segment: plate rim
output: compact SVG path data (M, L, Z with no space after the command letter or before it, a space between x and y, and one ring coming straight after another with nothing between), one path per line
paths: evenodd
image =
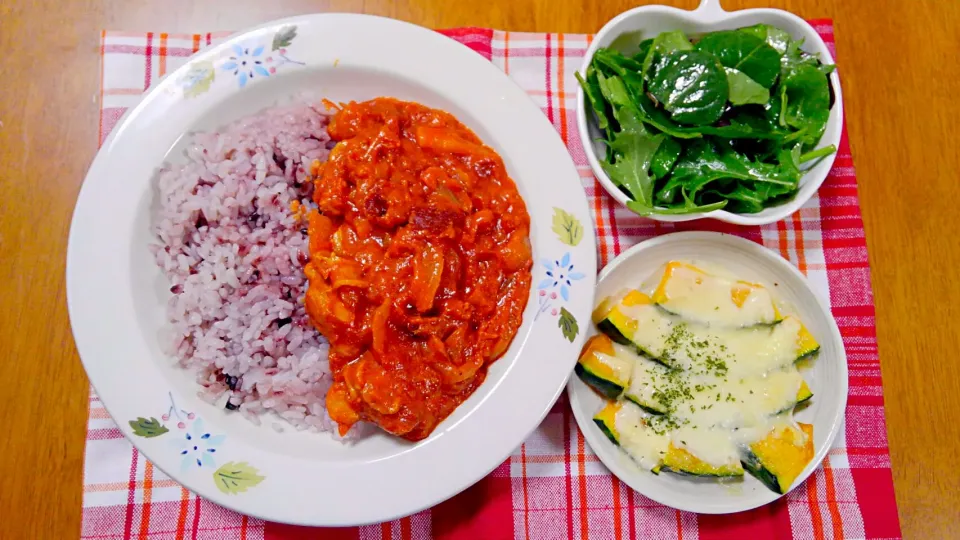
M504 443L497 444L497 459L484 459L485 466L473 468L468 481L461 479L455 488L442 489L443 495L426 497L429 501L383 512L367 512L363 519L342 519L328 510L326 515L292 516L246 506L242 497L225 496L210 486L199 485L195 478L175 473L167 460L155 460L158 450L149 443L152 439L142 439L132 436L132 429L125 424L123 405L103 386L106 378L97 375L99 359L91 348L90 324L84 320L89 302L80 292L83 285L82 277L77 275L83 256L84 242L90 240L82 235L90 227L83 222L89 217L93 186L106 169L112 147L159 95L170 89L195 61L215 58L229 46L265 30L290 25L322 24L326 21L363 25L369 22L420 35L435 45L462 59L470 71L476 71L495 88L504 93L501 98L521 109L510 113L530 122L531 130L544 137L544 142L561 162L557 165L572 179L562 190L571 214L579 218L583 229L579 245L567 248L585 258L580 263L587 274L581 288L584 294L568 307L582 320L587 320L593 301L596 276L596 239L586 194L567 148L554 128L527 94L507 75L467 46L431 30L399 20L376 16L344 13L317 13L297 16L266 22L232 34L219 43L199 52L151 88L136 105L129 107L100 147L86 175L78 195L71 222L67 251L66 278L68 312L78 352L89 379L105 407L129 442L169 476L192 491L216 503L244 514L279 522L319 526L346 526L380 522L411 514L447 499L474 484L504 462L513 450L537 428L565 387L584 336L582 331L570 341L569 366L558 366L557 373L563 372L562 379L548 391L550 399L514 432L523 434L507 447ZM533 261L530 303L539 277L538 260ZM529 343L522 343L515 359L531 354ZM536 328L531 322L523 337L532 342ZM546 246L549 227L541 231L537 243ZM505 373L487 398L510 378L511 373ZM473 416L485 407L481 402L467 416ZM526 201L529 210L533 195L528 187ZM441 434L444 439L452 437L453 427ZM419 485L420 491L428 490L426 485ZM507 370L514 371L516 361ZM511 174L519 186L518 176ZM528 303L525 319L530 312Z
M575 405L580 402L575 385L579 382L572 376L567 385L567 394L575 420L593 452L610 473L636 492L670 508L702 514L722 515L738 513L762 507L781 499L804 483L822 464L845 424L845 415L849 394L849 367L841 333L828 303L811 286L807 278L789 261L763 245L735 234L711 231L678 231L646 239L624 251L604 267L598 275L597 287L624 262L648 249L667 243L683 242L689 240L705 240L710 241L718 239L740 245L744 249L761 255L797 278L803 286L803 293L814 299L818 307L826 317L830 333L829 337L839 352L837 369L830 374L843 376L839 378L843 392L836 410L829 416L830 430L821 447L815 449L814 457L788 491L769 500L746 504L730 509L697 506L697 499L691 499L690 503L677 503L665 500L649 489L635 489L632 484L646 486L646 470L628 471L605 456L606 452L598 452L593 449L596 443L609 446L609 442L598 437L593 428L592 416ZM637 480L628 482L623 476L631 477Z

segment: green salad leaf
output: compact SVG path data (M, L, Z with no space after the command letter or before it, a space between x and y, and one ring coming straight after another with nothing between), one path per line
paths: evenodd
M583 76L576 74L607 149L602 166L613 183L632 199L626 205L640 215L704 212L722 208L739 213L754 213L795 197L807 164L836 152L832 145L816 148L827 124L834 97L829 75L835 66L824 64L782 29L762 24L739 29L708 33L692 40L677 30L646 38L626 54L610 48L599 48Z
M727 67L725 70L729 88L729 100L732 105L759 104L766 104L770 98L770 94L769 90L758 83L742 72L736 69Z
M599 75L598 80L604 96L613 107L613 113L621 129L616 132L606 142L613 159L602 164L611 180L626 191L633 198L646 204L652 204L653 179L649 174L652 159L665 135L653 135L646 128L633 104L621 78L614 76L609 78Z
M697 51L685 51L675 50L664 55L655 67L655 71L648 85L648 90L666 110L670 112L672 120L681 124L700 125L707 125L717 121L724 111L729 95L729 89L725 72L715 56Z
M694 48L685 34L680 31L668 31L660 34L654 39L646 50L644 56L641 73L644 77L648 76L651 68L661 55L676 51L688 51Z
M697 44L698 50L715 55L723 66L739 70L758 83L767 88L772 87L780 72L781 64L781 54L762 39L748 33L737 31L721 31L704 35Z
M683 149L682 145L675 139L667 136L661 143L651 160L651 173L657 178L663 178L670 174L671 170L681 154Z
M816 66L811 64L798 64L787 71L780 89L781 105L780 122L781 126L788 126L803 132L802 140L808 144L815 144L822 136L829 118L830 108L828 81Z
M788 32L773 26L765 24L759 24L741 29L737 31L753 35L763 40L780 54L784 54L792 40L792 38Z

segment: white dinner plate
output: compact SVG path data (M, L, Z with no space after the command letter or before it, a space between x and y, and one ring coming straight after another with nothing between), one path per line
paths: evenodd
M795 489L820 465L841 429L847 398L848 383L846 356L839 330L826 302L813 291L802 274L786 260L761 245L733 235L710 232L678 232L644 241L623 253L605 267L599 275L596 299L600 299L626 288L636 288L668 260L685 260L723 267L739 278L765 285L787 313L797 314L821 345L819 354L810 367L800 370L814 394L809 404L795 413L797 421L814 425L814 458L792 485ZM783 496L773 492L748 473L739 481L692 478L669 473L654 474L637 467L631 459L604 436L592 419L605 401L576 376L568 382L568 393L575 418L591 448L609 470L636 491L658 502L680 510L709 514L723 514L744 511L769 503ZM588 337L598 332L591 322Z
M129 111L104 144L88 172L77 203L70 233L67 263L68 306L76 344L92 384L123 433L153 463L189 489L210 500L240 512L273 521L319 526L354 525L385 521L427 508L465 489L499 465L542 420L566 383L589 325L596 271L596 250L591 217L579 176L558 134L536 106L506 75L470 49L433 31L390 19L346 14L322 14L271 22L238 34L192 57L188 64L169 75ZM156 170L166 160L178 160L178 140L190 131L215 128L304 92L335 101L366 100L382 95L411 100L451 112L503 157L508 172L515 181L531 215L531 240L534 254L533 285L519 332L506 354L491 367L484 384L425 440L415 444L377 432L350 444L339 443L327 434L270 429L271 421L260 427L199 399L193 377L160 351L169 286L147 248L151 241L150 214L155 195ZM229 56L257 54L273 54L274 69L257 69L252 78L235 73ZM181 467L188 439L216 450L194 466ZM552 277L558 269L568 275L562 284Z

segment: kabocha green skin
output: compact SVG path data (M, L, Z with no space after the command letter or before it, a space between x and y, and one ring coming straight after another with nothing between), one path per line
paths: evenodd
M612 381L603 378L593 373L578 362L575 366L575 372L581 380L602 396L611 400L617 399L624 392L624 387Z
M737 213L754 213L792 198L798 192L802 164L831 154L837 150L832 146L814 150L824 132L834 100L828 76L835 66L822 64L816 56L805 53L787 32L765 24L705 34L693 41L679 31L669 31L642 42L632 55L604 48L597 50L583 78L576 74L608 146L602 167L611 179L631 199L626 206L642 215L705 212L722 208Z
M759 480L767 487L776 493L780 494L784 493L776 476L764 467L756 455L748 450L746 450L741 463L746 470Z
M619 442L612 432L604 422L598 419L594 418L595 423L604 434L614 445L619 446Z
M660 359L657 358L644 349L634 343L629 339L608 319L604 319L597 324L598 329L609 337L614 342L634 348L638 354L642 356L667 367L674 367Z
M659 470L665 471L684 476L706 478L723 478L738 477L742 476L741 474L727 473L716 473L718 474L709 473L693 472L680 469L675 469L662 464Z
M636 405L643 410L651 414L656 415L663 415L667 413L666 408L656 408L649 404L641 403L639 400L632 396L627 395L625 398Z

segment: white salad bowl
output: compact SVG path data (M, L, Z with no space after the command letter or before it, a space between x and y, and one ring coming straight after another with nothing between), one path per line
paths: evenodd
M597 49L611 47L624 51L635 51L640 41L666 31L680 30L690 35L762 24L768 24L784 30L795 38L804 40L803 50L817 54L825 64L835 63L830 50L814 28L801 18L787 11L765 8L728 12L723 10L718 0L702 0L698 8L692 11L656 5L638 7L620 14L605 25L596 35L587 51L579 72L584 77ZM676 215L652 214L646 217L659 221L674 222L708 218L741 225L762 225L776 222L794 213L811 198L828 176L836 155L834 152L803 171L798 194L788 201L753 214L740 214L724 210ZM589 163L595 175L608 193L624 206L630 199L610 179L602 167L598 155L603 155L604 145L594 114L587 104L583 90L579 87L577 97L577 118L579 135ZM835 97L826 128L817 148L833 144L839 149L843 122L843 101L837 70L829 75Z
M627 288L637 288L644 279L670 260L685 260L704 265L721 267L742 279L761 284L771 291L782 312L797 315L822 347L814 361L800 370L814 394L809 403L794 413L797 421L813 425L814 457L790 487L795 490L820 466L842 428L848 393L848 370L843 341L826 299L820 297L796 268L774 252L758 244L736 236L712 232L681 232L661 236L642 242L621 254L599 273L596 295L597 301ZM631 488L657 502L680 510L709 514L726 514L749 510L770 503L784 496L773 492L747 472L742 479L693 478L670 473L654 474L641 468L624 452L610 442L592 420L606 401L575 375L568 384L568 394L574 416L591 449L605 466ZM586 336L598 333L593 324Z

